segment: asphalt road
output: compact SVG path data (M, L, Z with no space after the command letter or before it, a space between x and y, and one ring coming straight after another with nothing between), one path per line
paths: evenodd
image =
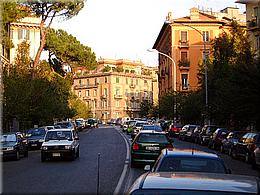
M100 194L113 194L116 187L124 165L125 161L126 148L125 143L121 135L113 128L99 128L97 129L93 129L87 132L82 132L79 134L80 138L80 157L74 161L58 160L46 162L42 163L40 159L40 151L29 151L29 158L22 158L18 161L7 161L3 162L3 193L42 194L97 194L97 161L98 153L100 153L100 186L99 190Z
M118 188L118 194L122 194L128 190L133 183L141 174L145 172L142 167L138 168L130 168L127 156L127 147L129 148L131 143L130 136L122 132L119 127L102 127L97 129L92 129L85 132L80 132L80 158L73 161L56 160L42 163L40 160L40 151L29 151L29 158L22 158L18 161L6 161L2 163L3 181L3 193L39 194L97 194L97 163L98 153L100 153L100 173L99 194L113 194ZM233 159L227 155L219 154L234 174L239 174L260 176L259 171L253 170L250 165L238 160ZM206 147L181 141L174 139L174 147L179 148L193 148L205 151L216 152Z

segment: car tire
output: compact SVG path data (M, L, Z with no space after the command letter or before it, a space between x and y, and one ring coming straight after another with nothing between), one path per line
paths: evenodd
M20 153L17 149L16 153L15 160L20 160Z
M24 157L28 157L28 150L27 150L25 151L24 152Z
M70 160L73 161L75 160L76 156L76 154L75 149L74 149L71 155Z

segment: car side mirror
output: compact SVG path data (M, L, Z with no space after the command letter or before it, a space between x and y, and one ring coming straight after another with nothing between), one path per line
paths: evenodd
M151 165L145 165L144 170L147 171L151 171Z

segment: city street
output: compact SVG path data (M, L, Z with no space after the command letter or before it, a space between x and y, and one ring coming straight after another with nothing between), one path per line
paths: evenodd
M73 161L66 161L60 160L50 161L42 163L40 160L40 151L29 151L29 158L22 158L18 161L7 161L3 162L3 189L4 193L32 193L36 194L45 193L57 193L93 194L97 194L97 163L98 153L100 153L100 179L99 190L100 194L112 194L116 192L120 194L127 191L137 177L145 172L140 168L130 169L128 156L130 151L126 146L130 144L130 136L123 134L119 127L101 127L97 129L92 129L88 131L80 132L80 158ZM238 160L234 160L230 157L226 155L221 155L224 159L226 163L231 169L232 173L250 175L260 176L259 171L252 170L250 165ZM193 148L208 151L210 150L206 147L192 144L174 139L174 146L177 148Z

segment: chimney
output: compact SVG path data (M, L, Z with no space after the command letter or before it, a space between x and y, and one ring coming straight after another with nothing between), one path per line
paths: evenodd
M198 9L194 7L195 8L191 8L190 11L190 16L191 20L199 20L199 10Z
M172 21L173 20L172 13L173 12L168 12L168 15L166 17L166 21Z

